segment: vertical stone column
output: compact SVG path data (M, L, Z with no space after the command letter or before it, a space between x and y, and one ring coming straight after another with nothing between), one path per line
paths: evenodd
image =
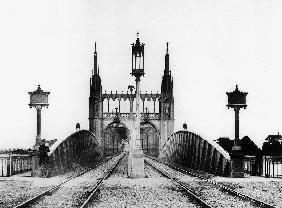
M42 106L38 105L37 107L36 105L37 115L37 129L36 140L35 145L36 147L40 145L41 137L41 112Z
M133 92L134 86L133 85L129 85L128 88L130 91L129 102L130 100L130 118L134 117L133 116L133 103L134 99L132 95L132 90Z
M13 163L12 159L13 159L11 154L9 154L9 175L8 176L14 175L13 174ZM8 164L7 163L7 165L8 165Z
M234 108L235 114L235 133L234 146L238 146L239 144L239 113L240 109L238 108Z
M144 158L143 151L141 146L140 127L140 77L136 77L136 110L135 129L135 134L132 138L132 148L130 152L129 159L129 177L132 178L143 178L145 177L144 166Z
M234 109L235 113L235 134L234 145L232 148L231 155L230 153L231 159L231 174L230 174L232 178L240 178L244 177L244 156L242 153L241 148L239 142L240 141L239 136L239 113L240 109L239 107L235 107Z
M134 116L133 115L133 98L131 96L130 101L130 117Z
M238 86L237 84L236 87L234 91L232 92L226 92L226 93L228 97L228 102L227 107L229 108L233 108L235 112L235 132L234 145L232 148L231 155L230 153L231 161L230 176L235 178L239 178L244 177L244 156L242 153L240 145L239 132L239 112L241 108L247 109L245 108L247 107L246 100L247 92L243 92L239 91Z
M110 99L108 97L107 99L107 113L109 114L110 113L109 111L110 107L109 109L109 103Z
M137 77L136 80L136 125L135 130L136 128L134 147L136 149L141 149L140 134L140 77Z

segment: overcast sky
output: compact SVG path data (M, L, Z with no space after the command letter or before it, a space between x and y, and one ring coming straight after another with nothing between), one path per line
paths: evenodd
M28 91L34 91L39 83L43 89L51 92L49 98L50 108L42 110L42 137L48 139L63 139L75 130L75 125L78 121L84 129L88 129L88 113L89 79L93 65L94 42L97 41L97 47L103 90L126 90L129 84L134 84L134 79L130 76L131 64L131 43L136 40L136 31L140 31L140 40L145 43L145 76L141 81L142 90L159 91L164 66L165 42L169 41L170 64L174 82L175 110L175 130L180 130L184 121L188 124L188 129L209 140L216 139L221 136L234 137L234 111L226 108L227 100L226 91L233 91L237 83L240 90L249 92L247 99L248 109L240 111L240 137L247 135L260 146L268 134L282 133L281 117L282 113L281 82L282 58L282 0L233 0L131 1L114 1L50 0L46 1L32 0L13 0L0 2L0 91L1 95L0 118L0 148L15 147L30 147L34 145L36 132L36 110L28 108L29 98Z

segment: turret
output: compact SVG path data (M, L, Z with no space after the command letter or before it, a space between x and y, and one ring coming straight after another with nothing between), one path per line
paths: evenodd
M99 69L97 61L97 56L96 45L96 41L95 43L94 60L94 70L92 70L92 77L90 79L90 97L101 97L102 92L101 79L99 73Z
M171 72L169 68L169 57L168 48L168 44L167 42L167 46L165 58L165 65L164 74L162 78L161 91L162 94L168 96L166 95L173 96L173 79L171 75Z
M173 90L173 77L172 79L169 63L169 59L168 42L167 45L165 59L165 66L164 73L162 79L161 88L161 92L160 109L160 115L161 119L172 119L174 118L174 114L173 107L174 109Z
M90 79L90 88L89 107L89 127L90 131L94 133L97 137L98 133L96 131L96 125L97 119L103 118L102 117L102 109L103 111L102 102L102 88L101 79L99 73L99 68L97 60L96 41L95 43L94 60L94 68L92 71L92 75Z

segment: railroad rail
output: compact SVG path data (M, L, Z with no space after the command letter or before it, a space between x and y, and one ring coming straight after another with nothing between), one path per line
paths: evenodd
M159 159L149 156L145 156L157 162L165 165L173 169L183 173L189 175L193 176L213 184L218 187L225 192L229 194L237 197L243 199L243 200L252 202L254 205L265 208L278 208L275 206L271 205L267 203L256 199L252 197L238 192L231 188L220 183L210 179L206 177L202 174L198 174L190 170L186 170L176 166L174 166L165 162L159 160ZM163 175L171 179L177 183L180 184L184 184L177 179L172 177L168 174L163 171L160 170L145 160L147 164L151 165L153 167ZM186 187L188 186L183 185Z
M146 163L152 167L158 172L165 177L169 179L175 184L179 186L190 196L192 200L194 200L197 205L199 205L204 208L213 208L213 207L209 205L203 200L199 197L197 195L193 190L188 187L183 183L177 179L170 176L170 175L156 167L147 161L145 159L145 163Z
M81 208L85 208L90 201L92 197L96 192L102 184L104 180L106 180L114 170L119 164L120 162L126 154L127 153L123 153L123 156L119 158L119 160L105 173L103 177L99 179L99 180L90 192L90 194L83 204L79 207Z
M107 158L99 163L83 171L68 179L49 189L40 193L32 198L29 199L14 207L15 208L25 208L29 207L33 204L38 201L43 197L49 195L50 195L55 191L59 189L62 185L96 168L99 166L104 164L109 161L115 157L119 157L116 155L113 156L108 158ZM109 177L109 176L115 168L119 163L121 159L125 156L125 153L121 153L120 156L120 157L113 166L109 168L102 178L99 178L97 183L95 184L93 189L89 192L90 194L83 204L83 205L79 206L82 208L90 201L90 199L95 193L104 180Z

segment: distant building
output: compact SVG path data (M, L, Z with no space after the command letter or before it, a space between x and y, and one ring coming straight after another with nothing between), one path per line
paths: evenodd
M282 137L278 131L278 135L269 135L265 140L262 147L263 161L263 175L266 177L282 177Z

